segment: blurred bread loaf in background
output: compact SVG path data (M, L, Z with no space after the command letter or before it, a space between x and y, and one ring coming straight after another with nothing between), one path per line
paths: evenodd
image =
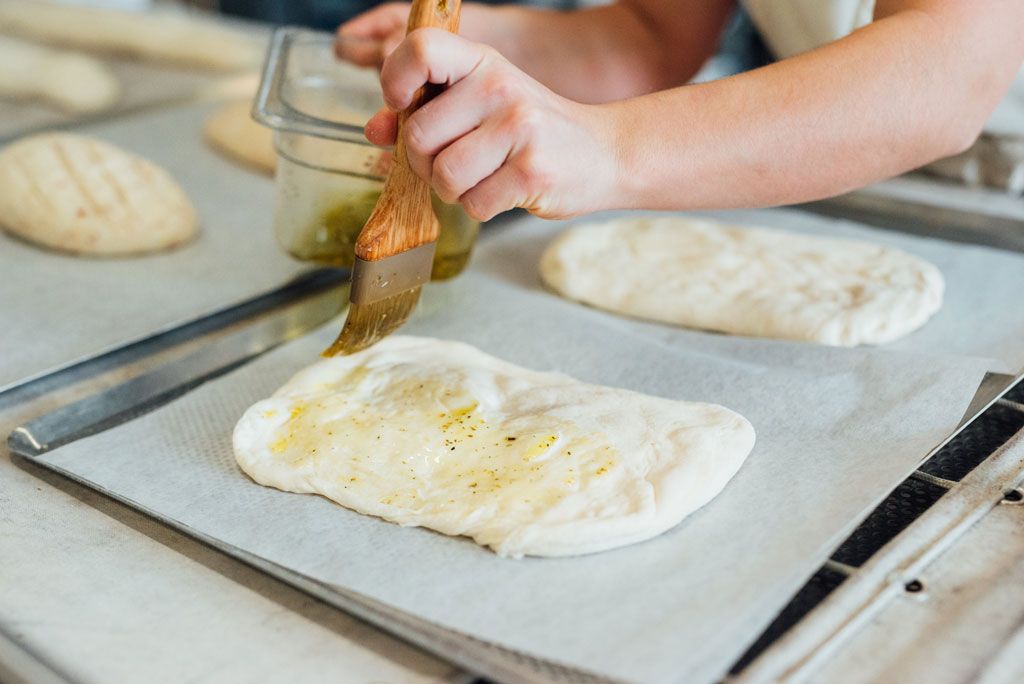
M126 255L163 250L182 244L195 236L197 231L196 211L184 191L168 172L149 161L101 140L79 135L58 132L35 135L21 139L0 150L0 227L26 240L55 250L92 255Z
M266 41L262 38L205 18L201 14L164 10L137 12L70 5L40 0L0 0L0 32L56 45L62 48L76 48L128 55L144 59L171 62L192 67L221 70L237 70L259 67Z
M0 35L0 96L16 99L40 99L71 113L91 113L107 109L117 101L120 91L119 82L107 66L98 60L86 55L64 51L6 36Z

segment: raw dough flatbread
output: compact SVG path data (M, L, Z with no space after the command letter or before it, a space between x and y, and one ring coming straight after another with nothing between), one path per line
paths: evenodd
M191 239L197 232L196 212L184 191L168 173L151 162L103 141L69 133L46 133L21 139L0 150L0 227L27 240L58 250L98 255L119 255L167 249Z
M0 31L27 38L47 42L64 48L72 47L131 55L146 59L172 62L200 68L231 70L258 67L262 59L265 44L263 40L196 14L165 10L151 11L126 11L77 6L40 0L3 0L0 4Z
M251 101L245 100L228 103L209 116L204 127L204 136L208 143L219 152L234 160L259 171L272 175L275 169L277 158L273 142L273 131L255 122L250 115Z
M754 430L746 419L722 406L676 401L582 383L561 374L534 372L497 359L463 343L395 335L356 355L324 359L296 375L271 397L250 407L236 425L233 442L237 462L257 483L292 492L321 494L351 509L404 525L426 527L451 535L464 535L504 556L567 556L601 551L649 539L667 531L719 493L742 464L754 444Z
M808 236L763 228L734 226L707 219L679 217L641 217L575 226L558 237L544 252L540 265L541 278L562 296L613 312L677 325L735 334L846 346L889 343L921 327L941 307L945 283L940 271L931 263L897 250L859 241Z
M102 63L88 56L59 50L0 35L0 96L22 99L41 99L72 113L95 113L109 108L118 101L120 85L113 73Z

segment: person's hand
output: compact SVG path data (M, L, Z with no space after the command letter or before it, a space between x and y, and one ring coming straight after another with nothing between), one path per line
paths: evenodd
M365 126L369 141L383 146L395 142L398 111L409 106L417 90L427 83L446 84L450 87L411 115L403 130L409 162L415 173L430 183L442 200L450 203L461 202L470 215L482 221L510 208L521 207L545 218L561 218L615 206L619 186L615 120L605 107L580 104L558 96L516 68L493 49L438 29L419 29L408 36L385 60L380 77L387 108L377 113Z
M475 2L464 2L461 9L460 36L496 49L529 73L530 57L538 56L536 47L538 35L542 28L550 25L553 12L533 10L515 5L485 5ZM338 56L360 67L381 67L385 59L406 37L410 6L409 2L387 2L351 18L337 29L334 50ZM551 33L557 36L557 28Z
M387 2L360 14L339 26L336 33L335 52L340 58L361 66L380 67L385 59L405 38L410 6L408 2ZM495 7L469 2L461 5L460 35L474 41L506 49L516 44L521 32L516 16L522 14L520 7Z
M335 50L339 57L360 66L380 66L384 60L402 41L405 37L410 5L403 2L389 2L377 6L353 18L338 28Z

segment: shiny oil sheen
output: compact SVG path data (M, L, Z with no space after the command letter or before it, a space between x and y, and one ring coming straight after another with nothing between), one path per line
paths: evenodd
M544 416L486 416L475 398L434 378L404 377L381 384L359 382L368 375L364 367L355 367L343 383L352 393L330 392L288 401L287 415L275 431L270 446L271 453L298 468L314 465L321 473L326 466L343 488L360 490L381 504L421 511L441 511L453 507L468 511L479 508L501 509L509 515L530 515L533 510L553 508L566 496L579 490L587 479L610 477L619 464L618 454L602 434L583 434L573 423Z

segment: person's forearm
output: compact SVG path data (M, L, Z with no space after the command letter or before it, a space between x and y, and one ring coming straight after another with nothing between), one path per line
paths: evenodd
M514 64L557 93L579 102L595 103L619 100L673 87L687 82L700 68L712 53L733 5L732 0L625 0L615 4L569 12L561 12L511 6L492 8L466 4L463 15L461 36L493 46ZM680 22L672 30L671 41L666 35L669 22Z
M838 194L916 167L937 158L960 151L972 142L1015 70L1013 58L989 62L981 47L972 46L982 63L952 46L950 29L923 12L905 11L878 21L840 41L789 60L720 81L672 90L605 106L617 122L621 196L611 201L619 206L672 209L778 205L812 200Z

